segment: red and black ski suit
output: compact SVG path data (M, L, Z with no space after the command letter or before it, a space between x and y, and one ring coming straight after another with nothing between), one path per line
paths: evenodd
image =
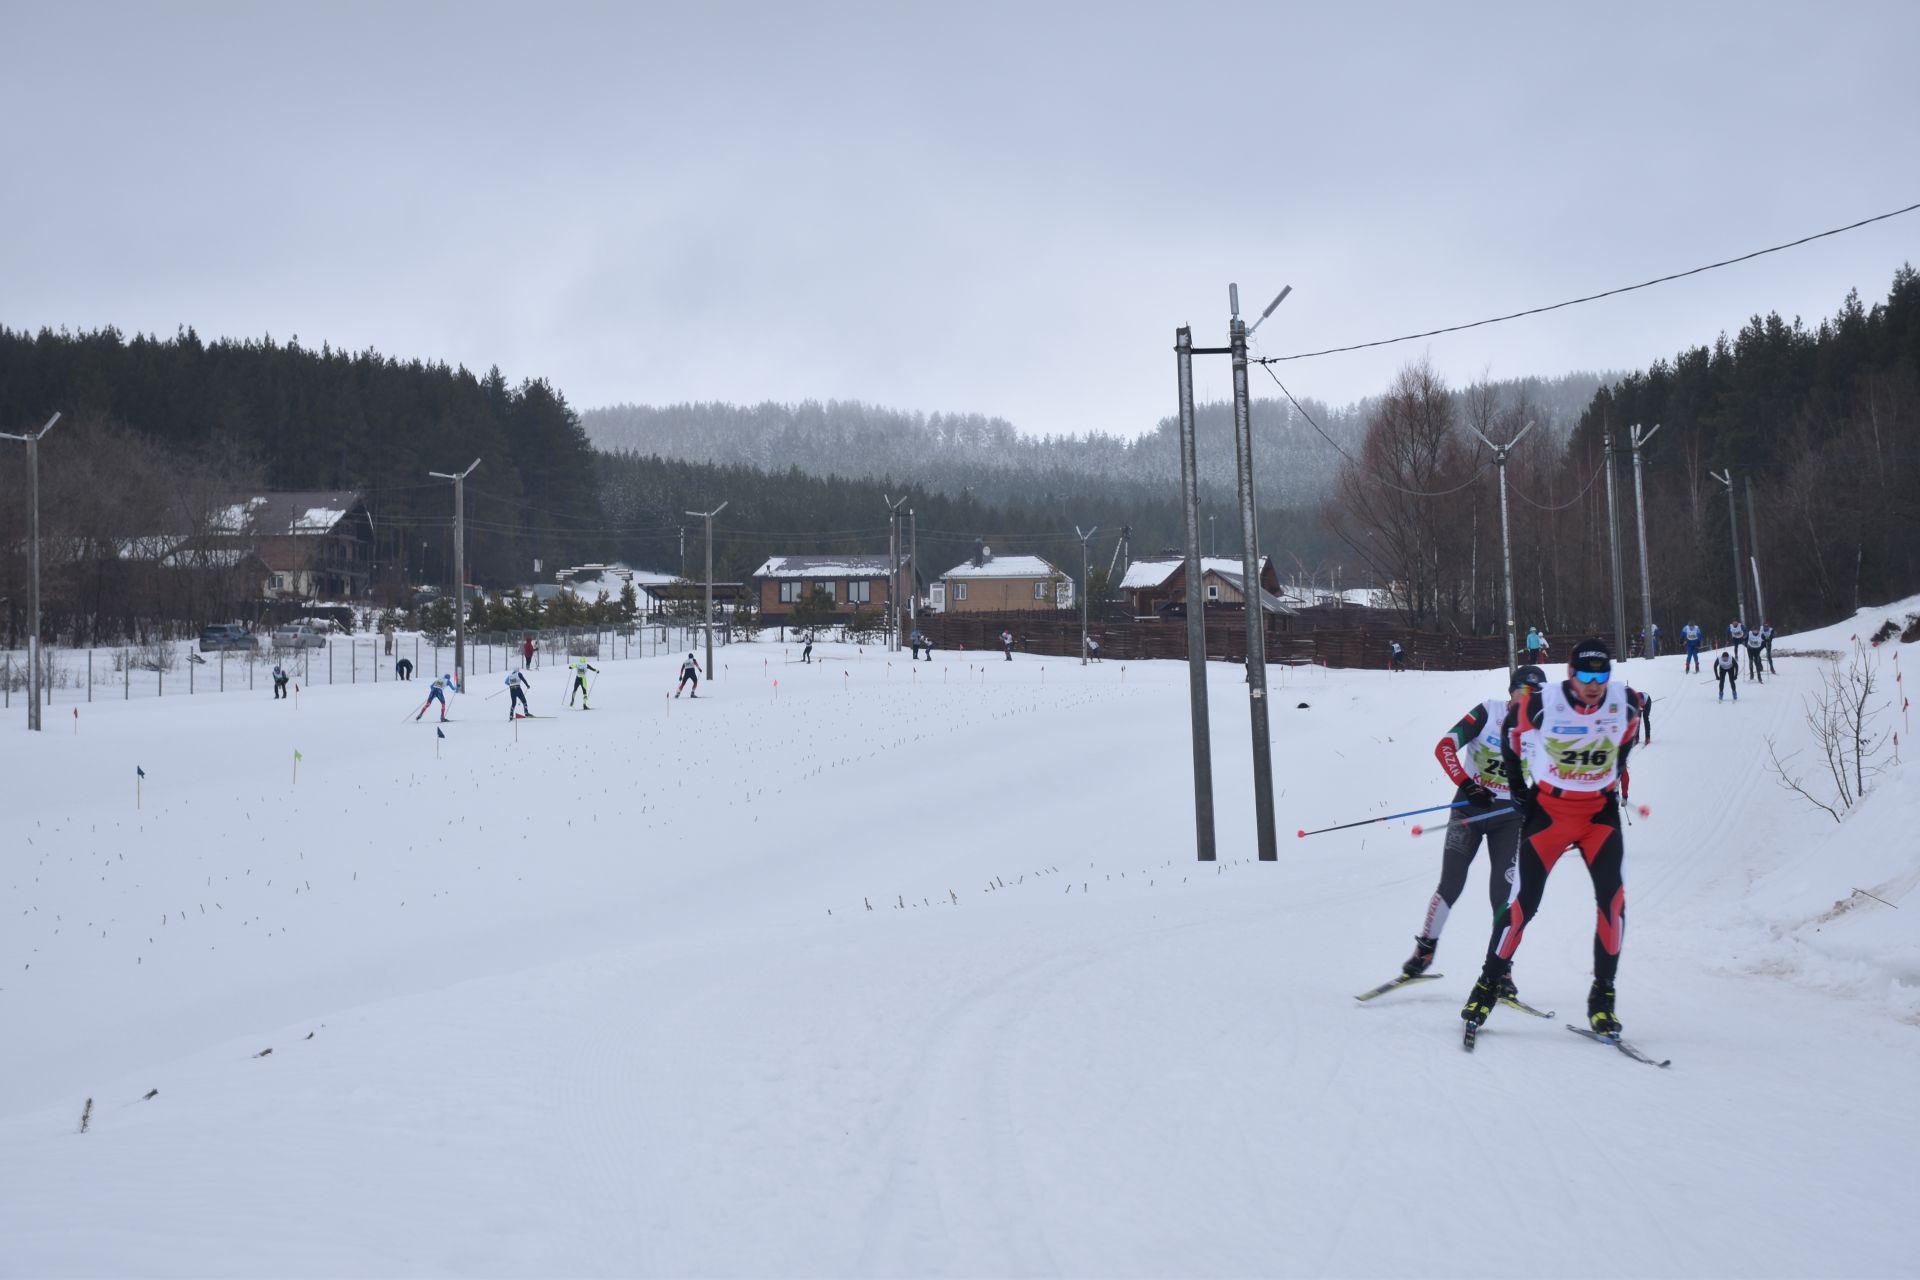
M1546 879L1564 851L1578 848L1592 879L1597 911L1593 952L1595 980L1611 984L1618 968L1624 932L1625 905L1620 804L1630 789L1626 758L1640 731L1640 719L1630 690L1622 682L1595 708L1580 707L1567 684L1531 691L1509 711L1502 751L1509 779L1530 778L1531 786L1513 789L1523 809L1516 892L1504 915L1495 918L1486 958L1485 974L1496 978L1505 974L1541 901ZM1600 784L1583 787L1556 785L1563 765L1575 781ZM1617 751L1617 758L1608 761L1601 753ZM1522 761L1527 760L1532 773L1523 772ZM1595 721L1606 731L1595 734Z

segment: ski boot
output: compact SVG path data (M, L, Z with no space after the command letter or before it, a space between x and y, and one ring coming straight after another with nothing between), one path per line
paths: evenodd
M1410 978L1423 974L1431 967L1438 939L1421 936L1416 938L1416 949L1401 967L1403 975Z
M1589 1027L1595 1034L1616 1037L1621 1033L1622 1024L1614 1013L1615 993L1613 984L1595 979L1590 989L1588 1000Z
M1519 1003L1518 991L1509 971L1500 978L1497 988L1497 998L1515 1003Z
M1462 1020L1477 1028L1485 1023L1499 997L1501 983L1507 979L1505 966L1488 966L1477 980L1460 1014Z

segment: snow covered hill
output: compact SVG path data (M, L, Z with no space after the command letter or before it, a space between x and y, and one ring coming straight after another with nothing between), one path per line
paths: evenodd
M1912 1082L1920 1043L1920 776L1895 765L1843 826L1784 791L1765 767L1767 734L1793 750L1819 665L1785 650L1839 649L1912 601L1780 645L1779 675L1724 704L1675 657L1624 669L1656 698L1654 744L1635 757L1634 793L1652 812L1627 833L1628 927L1618 1003L1630 1037L1675 1062L1654 1071L1560 1029L1582 1015L1593 925L1590 889L1577 864L1559 868L1515 968L1523 996L1562 1015L1549 1023L1499 1009L1472 1056L1460 1052L1457 1011L1486 943L1482 861L1440 945L1439 981L1360 1006L1351 996L1398 971L1438 873L1439 841L1397 821L1300 841L1291 832L1446 800L1432 744L1497 676L1276 670L1273 720L1283 859L1254 862L1245 697L1231 667L1211 672L1221 863L1194 862L1185 667L943 653L930 663L847 649L809 667L776 642L733 647L698 701L671 699L672 661L622 662L601 675L591 714L565 708L559 673L534 672L533 720L508 723L502 698L458 698L443 741L393 684L310 690L300 705L237 697L96 705L78 729L1 733L0 1275L1916 1275L1906 1233L1920 1112Z

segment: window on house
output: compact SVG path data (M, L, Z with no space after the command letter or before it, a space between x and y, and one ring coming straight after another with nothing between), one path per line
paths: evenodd
M953 593L955 601L963 601L967 599L967 584L963 583L955 583L953 586Z
M847 599L853 603L868 603L871 599L871 591L872 583L868 581L849 581Z
M824 593L830 601L836 599L836 583L832 581L824 581L817 584L817 589Z
M1037 600L1043 600L1047 598L1047 583L1043 581L1034 583L1034 598Z
M1218 600L1220 595L1220 587L1216 584L1208 584L1206 590L1208 600Z
M779 598L782 603L796 603L804 596L801 588L803 584L797 581L782 581L779 585Z

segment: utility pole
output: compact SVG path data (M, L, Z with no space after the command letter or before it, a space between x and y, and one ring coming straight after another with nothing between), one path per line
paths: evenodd
M1738 619L1744 623L1747 616L1738 534L1735 493L1730 466L1720 473L1709 472L1710 476L1726 486L1729 502L1730 535L1732 546L1733 572L1737 614Z
M909 622L913 630L917 632L917 583L918 571L917 548L917 519L915 509L909 508L907 513L909 530L909 545L907 566Z
M1130 567L1130 525L1123 524L1115 548L1114 556L1110 559L1108 582L1111 588L1118 580L1115 576L1115 569L1123 563Z
M28 662L29 670L28 726L29 731L42 731L42 703L41 591L37 446L63 415L57 412L33 435L0 433L0 438L24 442L27 450L30 523L30 577Z
M1506 625L1508 642L1507 651L1510 681L1516 668L1518 643L1511 564L1508 504L1506 470L1508 455L1535 423L1530 420L1513 439L1503 445L1497 445L1476 428L1472 428L1494 452L1498 472L1501 522Z
M1208 517L1209 531L1209 557L1217 557L1217 539L1216 516L1210 513Z
M713 641L713 574L712 541L713 520L730 502L724 501L710 512L685 512L706 521L706 559L704 615L706 662L706 676L710 683L714 680Z
M1262 861L1278 861L1268 718L1264 630L1265 618L1261 590L1247 364L1248 327L1239 315L1237 285L1230 285L1230 341L1233 379L1236 455L1243 548L1243 594L1247 617L1246 665L1252 742L1252 757L1258 858ZM1261 320L1266 319L1290 291L1290 285L1268 307Z
M1200 861L1216 861L1206 660L1206 640L1201 569L1192 367L1192 340L1188 326L1176 330L1176 350L1181 478L1184 512L1187 631L1197 856Z
M889 529L889 550L891 561L888 608L891 621L889 651L897 653L901 646L901 625L903 616L900 601L901 557L901 543L899 519L900 508L908 501L905 496L896 503L883 493L883 501L888 506Z
M1660 428L1658 423L1642 435L1637 424L1630 428L1635 489L1640 565L1644 655L1650 659L1656 657L1657 652L1651 603L1650 582L1642 474L1642 448Z
M1083 553L1081 599L1081 666L1088 665L1089 569L1089 541L1097 529L1097 525L1082 533L1076 524L1075 529L1082 542Z
M1767 620L1761 576L1758 560L1758 542L1756 516L1757 506L1754 496L1751 471L1745 476L1748 504L1750 561L1755 589L1755 605L1756 615L1754 622L1764 624Z
M430 477L448 479L454 482L455 504L455 544L454 555L455 597L455 680L457 689L464 694L465 663L464 658L464 640L466 613L464 590L464 480L480 463L481 459L476 458L465 471L457 474L429 472Z
M1620 561L1621 546L1616 504L1614 467L1612 461L1614 452L1611 433L1603 435L1604 459L1611 556L1615 655L1622 658L1628 652L1626 631L1623 586Z

